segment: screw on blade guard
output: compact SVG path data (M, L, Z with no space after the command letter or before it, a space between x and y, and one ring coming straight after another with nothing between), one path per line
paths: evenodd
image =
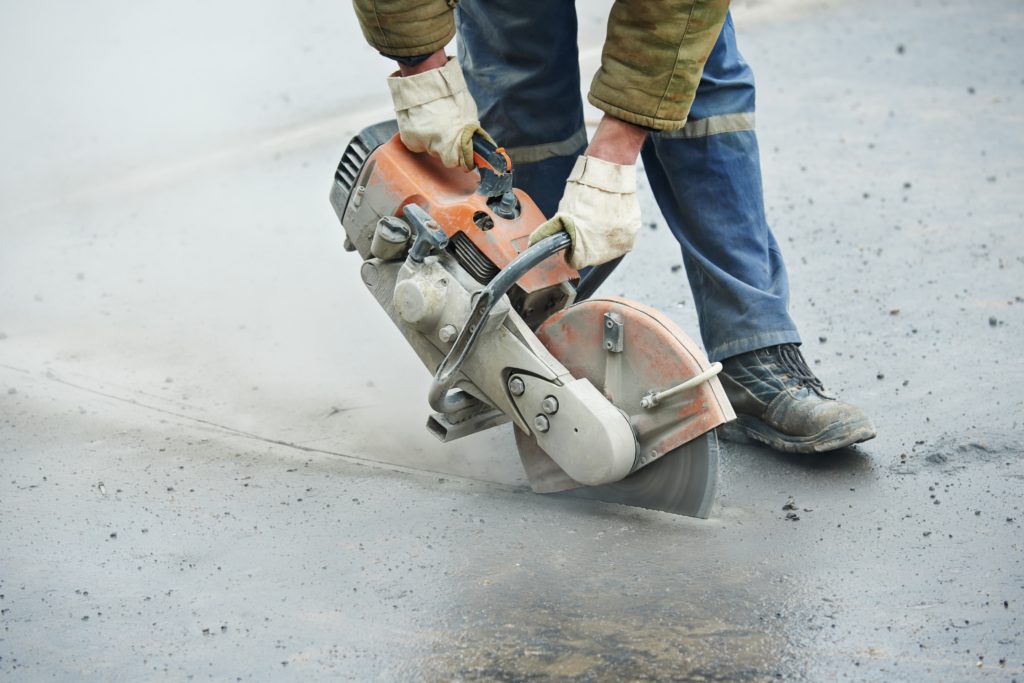
M427 398L434 412L427 420L428 431L446 442L512 422L519 456L533 490L544 493L559 492L702 517L709 514L716 484L718 450L714 428L735 417L712 367L691 339L659 311L617 298L586 299L615 266L593 269L583 282L561 254L572 242L563 232L527 247L529 235L546 220L531 198L513 186L512 162L503 149L480 137L473 138L476 172L448 169L429 155L412 153L402 144L393 121L366 128L350 142L337 168L330 199L346 233L346 248L360 254L362 280L433 375Z

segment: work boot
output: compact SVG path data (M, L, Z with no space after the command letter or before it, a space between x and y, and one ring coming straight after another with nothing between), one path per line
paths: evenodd
M737 415L737 420L719 428L723 439L736 441L755 440L778 450L797 453L817 453L841 448L873 438L876 434L871 420L857 407L840 401L827 394L822 383L808 367L797 345L786 344L756 350L725 359L720 377L724 389Z

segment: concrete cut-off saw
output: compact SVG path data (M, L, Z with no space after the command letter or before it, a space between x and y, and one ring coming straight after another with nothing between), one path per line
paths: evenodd
M597 266L581 277L563 258L571 239L563 232L528 246L528 237L546 218L526 194L513 186L512 164L505 151L478 137L473 141L476 172L445 168L434 156L410 152L400 140L394 121L368 127L351 140L338 166L330 198L346 233L345 248L360 255L362 280L434 377L427 398L432 411L426 428L444 443L512 421L517 449L532 489L539 493L569 492L578 496L704 518L710 514L718 478L718 444L714 428L736 417L716 376L720 370L678 326L657 310L622 298L589 296L614 266Z

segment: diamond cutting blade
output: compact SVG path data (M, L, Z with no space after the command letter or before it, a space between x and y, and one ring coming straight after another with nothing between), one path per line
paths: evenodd
M570 479L551 456L543 451L532 436L516 428L516 444L533 490L542 493L564 492L569 495L705 518L709 516L717 486L719 447L714 428L735 417L717 378L674 395L653 407L644 407L642 399L653 391L661 392L703 373L710 365L698 346L665 315L649 307L620 298L600 298L578 303L552 316L537 331L538 340L577 378L588 380L629 419L637 440L637 461L634 471L621 481L595 487L583 487Z
M595 487L580 487L566 491L565 495L639 507L705 519L709 517L715 497L718 479L719 447L716 433L712 431L678 447L663 457L616 483Z

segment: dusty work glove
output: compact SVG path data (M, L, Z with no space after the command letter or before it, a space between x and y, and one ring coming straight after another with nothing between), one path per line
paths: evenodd
M392 76L387 79L397 117L401 140L413 152L431 152L440 158L445 166L452 168L460 166L468 170L474 169L472 138L478 132L489 141L493 142L480 125L476 105L469 92L457 60L449 59L445 66L407 77Z
M632 251L641 222L641 216L636 194L636 171L634 165L620 165L592 157L580 156L571 172L556 215L530 234L529 245L561 231L568 233L573 242L566 259L572 267L578 269L607 262Z

